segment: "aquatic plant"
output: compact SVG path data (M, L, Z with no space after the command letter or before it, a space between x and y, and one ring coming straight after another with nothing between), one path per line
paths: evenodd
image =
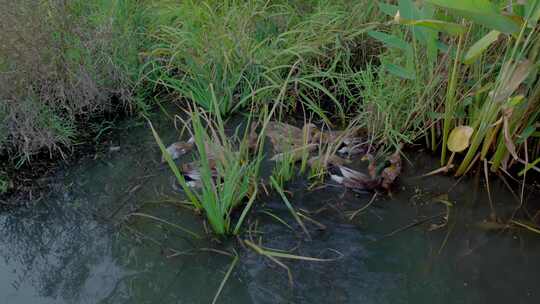
M197 153L196 161L190 173L181 171L178 167L165 147L156 131L152 128L154 136L168 165L171 169L188 198L198 210L203 211L214 232L219 235L238 233L245 216L245 211L236 224L233 221L233 211L249 200L245 208L249 210L256 196L258 179L258 173L261 159L258 155L258 149L250 151L247 135L239 139L236 135L230 136L225 133L225 127L219 111L212 117L195 106L188 112L189 120L182 120L191 133ZM186 174L197 183L197 187L187 181ZM247 127L246 132L251 131ZM215 99L216 108L218 103Z
M508 156L512 157L514 161L520 161L515 144L523 130L530 128L537 122L535 112L539 111L536 93L540 87L540 83L534 78L529 82L525 83L531 74L534 65L539 59L533 45L538 45L539 36L535 27L540 15L540 1L528 1L520 5L516 5L514 12L514 18L501 14L497 6L487 1L481 1L473 5L467 2L459 3L452 3L445 1L431 1L435 4L457 15L461 15L471 21L470 28L474 24L480 24L492 31L474 43L464 55L464 64L473 65L472 69L487 71L489 78L484 75L475 79L473 89L483 87L472 92L477 105L470 108L469 124L475 131L472 138L470 146L463 160L457 170L456 175L462 175L468 171L475 159L484 160L490 150L494 151L491 157L492 171L496 171L501 165L507 167L509 163ZM498 46L504 50L503 57L486 58L484 54L488 49L490 45L497 41L499 35L504 36L504 42ZM487 64L494 59L496 68L488 71ZM462 35L457 49L462 49L465 37ZM443 145L443 160L446 147ZM483 56L486 61L478 60ZM515 95L522 84L522 89ZM516 22L519 17L522 21Z
M484 0L471 2L465 1L430 0L420 5L409 0L400 0L397 5L381 3L381 8L390 14L394 14L394 23L404 26L398 32L410 30L411 38L373 32L372 36L404 54L408 66L418 71L424 62L432 63L428 53L425 60L415 47L415 43L424 43L428 51L435 46L433 52L442 54L451 60L437 62L449 72L445 96L430 95L439 99L444 108L443 115L436 114L436 120L442 120L441 166L446 163L447 144L450 131L457 125L465 123L474 129L470 145L456 171L456 175L465 174L477 160L489 160L492 171L508 168L511 164L520 163L528 167L530 157L539 156L535 149L528 149L527 140L538 146L539 142L533 135L538 120L540 87L537 77L533 72L539 61L538 50L540 46L538 32L536 25L540 16L540 1L529 1L514 4L510 11L502 12L500 3ZM387 71L401 77L414 80L413 73L395 73L406 68L386 67ZM436 123L431 125L431 147L436 148ZM437 13L442 11L449 13L444 19ZM491 50L496 45L499 51Z

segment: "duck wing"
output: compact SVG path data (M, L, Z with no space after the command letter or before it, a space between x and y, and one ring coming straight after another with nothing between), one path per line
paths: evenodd
M380 184L379 180L373 179L367 175L363 173L357 171L343 166L338 166L339 171L340 175L335 174L331 175L331 179L343 185L348 188L356 190L373 190L377 188Z

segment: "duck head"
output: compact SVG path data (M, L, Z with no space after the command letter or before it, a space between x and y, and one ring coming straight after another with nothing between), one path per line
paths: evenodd
M171 144L168 148L167 146L166 150L170 155L173 160L177 159L183 155L187 154L188 153L193 149L194 143L194 138L192 137L186 142L178 142ZM162 162L165 162L165 158L163 156L162 158Z

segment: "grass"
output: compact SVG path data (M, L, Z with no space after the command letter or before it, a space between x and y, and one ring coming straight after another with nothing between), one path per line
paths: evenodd
M195 169L200 177L200 190L193 189L188 183L170 156L156 131L151 127L155 138L168 164L194 207L203 212L216 235L237 234L243 221L257 194L258 173L261 159L258 155L258 147L253 154L249 148L248 136L239 137L226 134L224 123L219 113L213 118L195 107L189 113L189 121L183 121L193 137L198 156ZM237 223L233 223L233 211L242 205L249 200L245 207L245 211L240 217ZM214 96L215 107L218 108L218 103Z
M134 95L135 84L138 80L139 59L138 54L143 40L140 35L142 30L144 12L138 8L139 0L75 1L66 2L50 0L45 1L27 0L14 2L1 0L0 5L0 18L3 30L0 34L0 39L4 42L0 47L0 118L2 125L0 129L0 139L5 143L3 152L10 152L10 158L17 162L30 160L33 155L44 150L61 155L69 150L83 130L84 125L91 117L106 112L122 110L143 111L145 106Z
M503 14L501 1L482 1L478 3L491 17L482 19L467 2L459 3L444 0L428 1L423 5L406 0L400 0L398 6L384 4L385 9L391 16L400 10L400 19L396 19L390 35L377 32L372 36L386 44L390 54L399 54L391 64L382 65L387 74L393 74L403 79L402 84L404 95L409 92L417 95L418 110L410 112L416 123L409 119L391 120L405 123L405 130L419 130L414 134L424 134L433 151L438 147L441 152L441 164L446 164L448 135L455 126L468 125L474 129L472 141L456 171L456 175L462 175L471 170L477 161L490 162L492 171L507 170L514 164L531 170L529 159L538 159L538 138L533 136L538 120L538 98L539 82L533 71L538 65L538 31L536 27L540 7L536 0L517 6L513 12L515 20L524 20L520 23L511 20ZM430 82L419 71L424 66L431 76L436 71L445 71L448 78ZM378 127L392 131L403 130L392 126L392 122L386 121ZM435 12L450 13L445 20L436 20ZM429 51L434 44L438 46L433 57ZM422 85L429 90L416 90ZM420 115L416 113L428 113L433 116ZM418 46L423 46L427 51L422 51ZM424 26L416 26L420 20ZM400 142L407 142L406 138L401 138ZM447 92L440 94L442 88ZM392 135L383 136L392 139Z
M191 118L184 122L194 136L200 161L202 188L192 190L172 160L166 159L192 204L206 215L217 234L236 234L240 226L233 222L232 211L245 207L240 223L253 203L268 120L286 121L290 116L306 117L320 127L363 130L376 155L388 154L404 144L423 144L441 156L441 164L446 164L448 136L454 127L466 125L474 129L469 148L456 156L456 175L464 175L481 163L496 173L514 168L523 177L531 170L540 171L540 137L538 129L540 86L538 75L540 43L537 23L540 15L540 1L516 3L510 12L504 1L478 1L490 18L482 18L467 1L433 0L420 1L284 0L266 1L168 0L157 3L143 0L81 1L62 2L25 0L17 4L2 0L0 4L0 23L10 29L1 33L0 64L0 141L14 164L26 161L36 152L47 148L52 154L63 155L75 144L89 118L108 111L129 111L145 115L152 101L158 99L174 100L185 104ZM255 154L247 148L247 137L226 135L224 121L232 115L248 112L250 117L261 117L262 126ZM303 174L307 169L308 153L301 153L300 162L292 152L279 159L273 173L274 182L281 191L298 170ZM338 147L328 145L319 149L319 160L328 159ZM325 175L324 166L312 167L312 174L321 182ZM207 158L217 150L219 155L212 163ZM164 148L154 130L157 142Z
M219 111L222 116L253 109L256 113L279 96L281 116L300 111L329 125L345 125L355 119L368 129L374 142L393 147L425 137L430 149L440 149L442 163L446 158L446 140L451 129L458 124L476 125L476 132L471 146L458 170L458 174L464 174L480 151L480 160L488 157L493 170L510 165L508 155L527 169L540 155L530 154L531 162L524 166L524 156L517 157L509 143L513 142L517 152L528 139L530 149L538 144L535 125L539 114L536 102L540 89L531 72L538 60L538 32L530 25L537 21L536 7L532 4L516 8L516 13L526 21L521 29L502 22L490 24L475 18L464 19L452 14L456 8L446 1L429 1L422 5L406 0L400 0L397 6L381 1L237 1L164 1L159 3L131 0L86 2L73 0L68 6L52 0L42 2L26 0L17 5L2 0L3 23L14 25L0 37L9 42L0 47L1 95L0 118L3 122L0 137L12 153L27 160L43 147L62 155L76 141L83 117L105 111L115 111L116 106L146 113L150 99L161 91L191 101L208 111ZM509 89L504 83L512 83L512 71L526 58L531 65L530 77L521 80L514 91L526 84L526 93L519 106L510 106L513 117L526 116L526 122L518 123L514 118L496 132L489 131L509 107L505 100L489 103L489 93ZM451 14L437 24L416 21L436 19L445 10ZM512 37L505 32L494 36L497 26L514 31ZM24 22L31 19L39 20L32 28ZM399 9L401 19L395 22L391 19ZM492 52L495 44L505 52ZM43 18L48 12L55 12L50 19ZM218 104L217 110L213 105L214 97ZM494 20L502 18L493 12Z
M321 84L330 68L348 54L365 28L362 23L369 15L373 5L365 6L366 2L354 6L346 0L332 5L330 1L314 2L308 5L305 1L278 1L272 2L253 0L244 2L230 1L183 1L175 11L175 22L161 27L156 34L157 43L151 54L159 71L151 80L185 98L190 99L207 110L213 111L207 85L212 82L218 100L219 111L224 115L247 108L254 103L259 105L268 101L286 83L297 91L294 98L288 96L283 105L293 110L299 102L321 116L326 117L318 98L327 98L339 112L341 116L345 115L335 92ZM309 13L297 10L296 6L301 4L311 8ZM287 80L287 76L294 65L295 75Z
M446 165L448 138L454 128L468 125L474 130L469 147L454 160L457 176L475 169L500 173L514 169L525 180L531 170L540 171L540 77L540 39L539 35L540 1L500 1L476 0L475 5L483 6L481 15L469 1L441 0L378 0L169 0L157 1L135 0L62 1L50 0L0 1L0 94L0 144L11 166L27 162L41 150L63 157L85 132L91 118L112 112L138 113L145 117L154 102L174 101L185 105L187 119L179 118L195 141L195 160L201 187L193 188L172 158L150 122L152 133L167 163L194 209L203 216L217 236L239 235L250 212L259 201L260 173L267 127L271 120L285 121L292 116L301 117L327 129L344 129L351 134L361 130L371 145L369 153L380 158L401 148L402 144L423 145L441 156L441 165ZM318 163L311 164L308 149L284 152L276 161L270 183L298 225L309 238L303 219L319 224L296 210L286 193L287 184L297 173L304 174L310 164L313 185L325 182L329 162L339 147L338 143L318 143ZM322 262L327 260L302 256L262 247L258 242L246 240L242 243L287 271L292 285L292 274L282 259ZM259 123L255 146L248 127L243 135L226 131L226 119L236 114L244 114ZM176 223L141 213L132 214L174 227L195 238L201 236ZM240 258L235 254L214 298L216 302ZM90 123L98 138L113 124L99 121ZM511 220L512 224L539 233L535 222ZM0 170L0 195L8 190L10 177ZM264 213L293 231L292 225L265 209ZM377 199L375 194L370 202L350 215L350 219L365 211ZM304 133L303 146L309 141Z

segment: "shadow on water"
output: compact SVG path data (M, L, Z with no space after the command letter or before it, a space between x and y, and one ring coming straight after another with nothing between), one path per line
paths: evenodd
M354 195L334 186L310 192L302 180L293 183L289 189L294 193L291 202L319 223L308 224L313 240L307 241L278 197L271 196L261 202L246 226L258 227L252 235L266 247L283 250L296 249L293 254L332 259L338 251L343 257L331 262L284 261L292 271L294 286L289 286L286 272L276 264L248 249L242 249L235 240L220 244L207 238L195 240L177 229L144 217L125 217L134 211L165 219L202 234L204 230L201 218L180 204L180 197L173 187L174 181L167 168L159 163L159 152L147 126L130 122L111 141L107 149L60 172L50 179L51 191L37 202L29 202L27 207L0 213L0 304L52 303L210 303L232 259L207 248L239 252L240 260L218 301L222 303L509 303L538 303L540 299L540 238L527 231L511 229L503 230L489 229L482 223L490 214L488 195L482 182L472 177L457 183L454 178L439 176L422 179L413 178L436 167L436 160L417 152L392 197L380 198L351 221L348 213L364 206L372 199L370 195ZM501 181L492 181L491 193L496 211L508 214L517 202ZM447 207L436 199L446 192L453 205L448 225L429 231L445 221L440 216L416 225L415 221L444 213ZM177 136L169 121L154 122L166 143L175 140ZM285 220L294 230L276 220L275 216ZM534 194L530 194L529 204L534 202Z

